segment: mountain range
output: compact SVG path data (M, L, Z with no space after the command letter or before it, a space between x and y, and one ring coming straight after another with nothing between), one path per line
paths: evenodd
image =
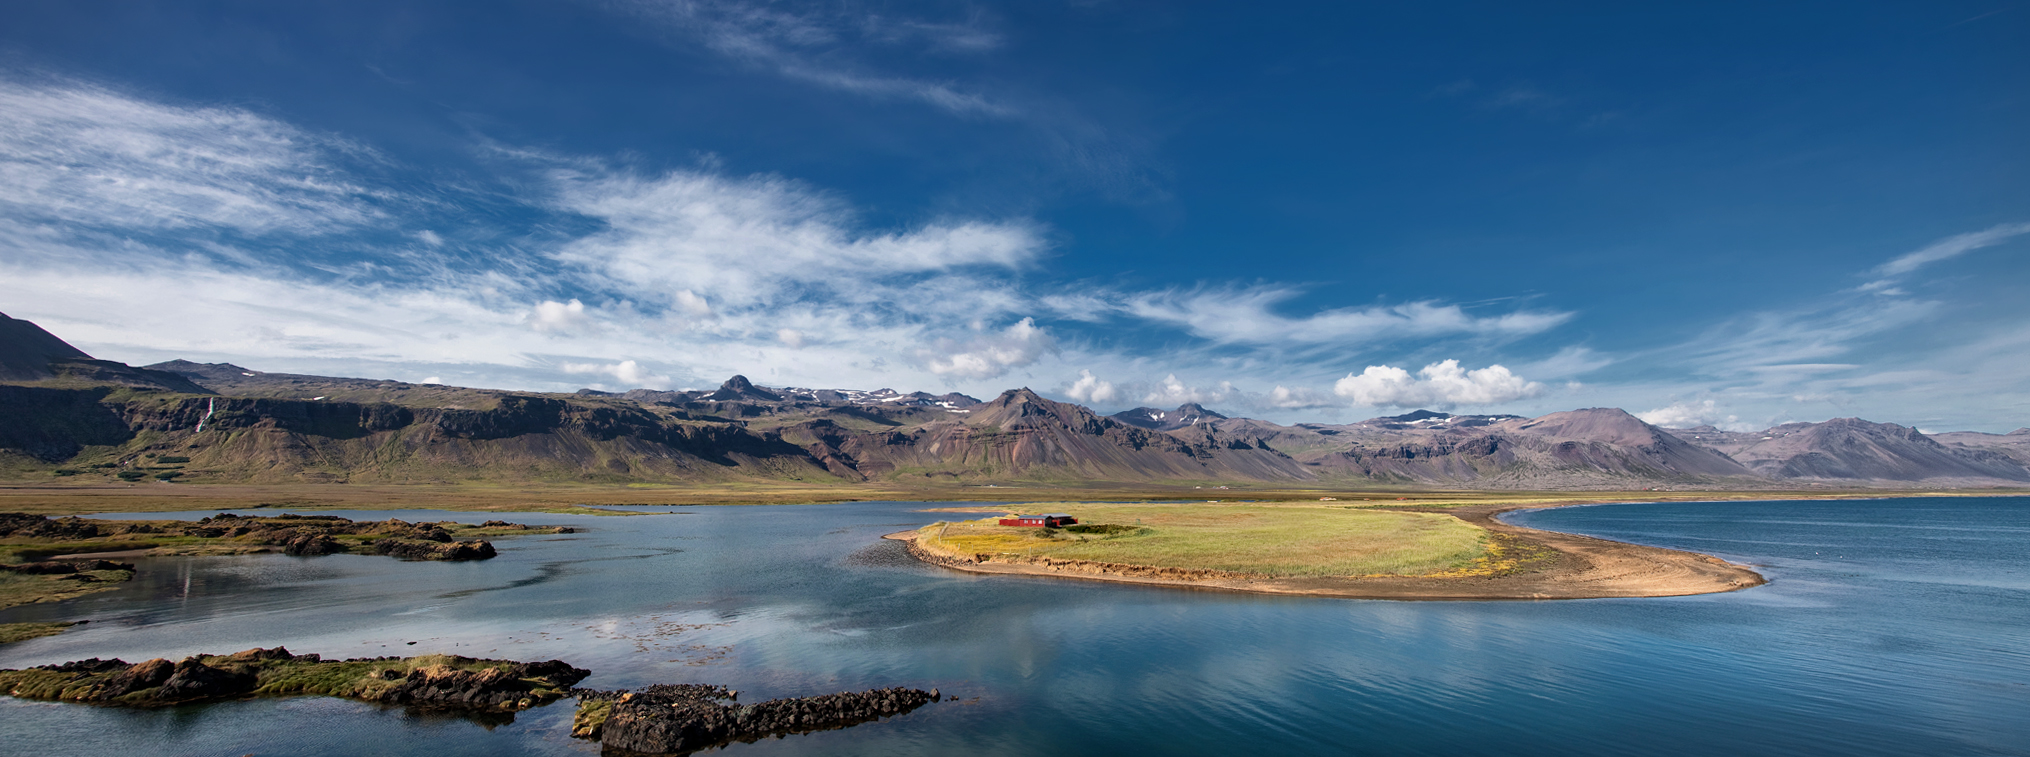
M1425 410L1345 424L1280 424L1223 415L1191 402L1173 410L1143 407L1106 416L1020 388L985 401L959 394L759 386L738 375L712 391L534 393L264 372L229 364L176 360L138 368L93 358L32 323L0 315L0 467L16 476L135 477L136 470L187 481L246 482L330 481L369 482L529 481L694 482L789 480L846 484L873 481L909 484L1066 483L1270 484L1329 487L1396 485L1498 489L1909 487L2019 487L2030 485L2030 428L2004 435L1963 432L1930 435L1902 426L1850 418L1787 424L1759 432L1659 428L1617 408L1588 408L1531 418L1509 415L1457 415Z

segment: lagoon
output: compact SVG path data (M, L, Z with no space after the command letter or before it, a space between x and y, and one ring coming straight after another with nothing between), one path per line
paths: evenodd
M704 681L740 689L743 701L904 684L960 696L887 722L728 748L738 754L1106 755L1168 753L1629 755L2030 755L2030 497L1628 504L1510 513L1521 525L1703 552L1756 567L1773 582L1747 591L1694 597L1528 602L1399 602L1267 596L952 572L915 563L879 535L953 516L921 511L953 503L863 503L811 506L658 508L630 518L517 513L519 523L580 526L582 533L497 539L500 557L480 563L406 563L368 556L145 558L135 582L66 604L0 610L0 622L88 616L93 622L60 635L0 647L0 668L94 657L137 659L274 646L338 657L438 652L529 660L559 658L594 671L587 688ZM237 702L141 712L0 698L0 750L8 754L252 754L596 755L597 746L568 739L569 700L494 725L317 697ZM410 511L327 512L349 518L480 521L500 514Z

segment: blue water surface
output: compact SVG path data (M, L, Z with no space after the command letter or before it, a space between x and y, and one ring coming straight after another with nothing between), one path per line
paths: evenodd
M728 753L910 755L1344 754L1425 755L2030 755L2030 497L1609 505L1511 514L1523 525L1705 552L1757 567L1772 583L1743 592L1682 598L1524 602L1398 602L1263 596L950 572L917 564L877 536L946 517L922 503L666 508L632 518L525 514L515 521L583 527L583 533L499 539L500 557L477 563L411 563L370 556L145 558L134 583L67 603L0 610L0 622L87 617L93 622L60 635L0 647L0 667L16 668L88 657L143 659L279 645L332 657L438 652L529 660L559 658L595 672L582 686L611 689L663 682L714 682L741 690L743 701L893 685L935 687L958 697L879 724L728 747ZM591 755L598 746L568 738L569 700L492 724L325 698L272 699L145 711L0 699L0 753L24 755ZM484 521L497 514L380 511L332 514L371 519Z

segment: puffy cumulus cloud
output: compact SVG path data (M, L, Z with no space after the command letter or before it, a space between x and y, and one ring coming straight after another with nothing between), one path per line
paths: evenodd
M275 232L318 234L360 224L380 216L368 200L373 193L344 178L328 159L360 149L242 109L181 106L145 101L92 85L61 81L29 84L0 80L0 208L11 216L70 225L87 224L151 231L209 229L255 234Z
M1447 408L1462 405L1485 405L1540 396L1546 391L1541 384L1527 381L1500 364L1469 371L1462 368L1456 359L1425 365L1415 376L1404 369L1386 365L1368 366L1361 374L1350 374L1335 383L1333 393L1358 406L1393 407L1423 406Z
M1276 306L1300 294L1295 288L1270 286L1236 290L1171 291L1128 295L1116 305L1117 310L1146 320L1174 324L1200 337L1220 343L1297 344L1345 343L1458 334L1493 336L1522 336L1541 332L1569 321L1573 313L1521 311L1493 316L1475 316L1456 305L1419 302L1402 305L1328 309L1303 317L1291 317L1275 312Z
M567 332L579 329L591 322L582 302L574 298L567 302L545 301L537 304L531 313L530 324L535 330L550 332Z
M1112 383L1098 378L1090 370L1081 369L1078 377L1065 391L1065 395L1080 402L1101 403L1110 403L1121 397Z
M1663 407L1636 414L1638 418L1653 425L1668 428L1690 428L1705 425L1710 425L1727 431L1747 431L1756 430L1752 424L1742 423L1736 415L1726 413L1711 399L1695 402L1679 402Z
M633 360L625 360L611 364L589 363L562 363L558 366L567 374L586 374L610 376L617 380L621 386L641 388L664 389L670 385L669 376L658 375L645 368Z
M696 318L711 318L715 313L705 298L690 290L686 289L677 291L672 297L675 308L684 314Z
M1056 349L1055 340L1031 319L1026 317L998 333L988 334L964 342L942 341L938 352L925 355L925 363L933 373L943 376L977 379L1000 377L1012 369L1033 364L1045 354Z
M1174 374L1170 374L1143 397L1143 402L1158 406L1180 405L1186 403L1222 402L1240 394L1239 390L1230 382L1223 381L1211 388L1193 387L1186 384Z

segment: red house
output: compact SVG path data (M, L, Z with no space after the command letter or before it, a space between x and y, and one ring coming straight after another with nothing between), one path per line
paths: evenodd
M1013 518L1006 518L999 520L999 525L1004 526L1033 527L1048 527L1053 528L1075 524L1079 522L1069 514L1058 514L1030 515L1019 515Z

